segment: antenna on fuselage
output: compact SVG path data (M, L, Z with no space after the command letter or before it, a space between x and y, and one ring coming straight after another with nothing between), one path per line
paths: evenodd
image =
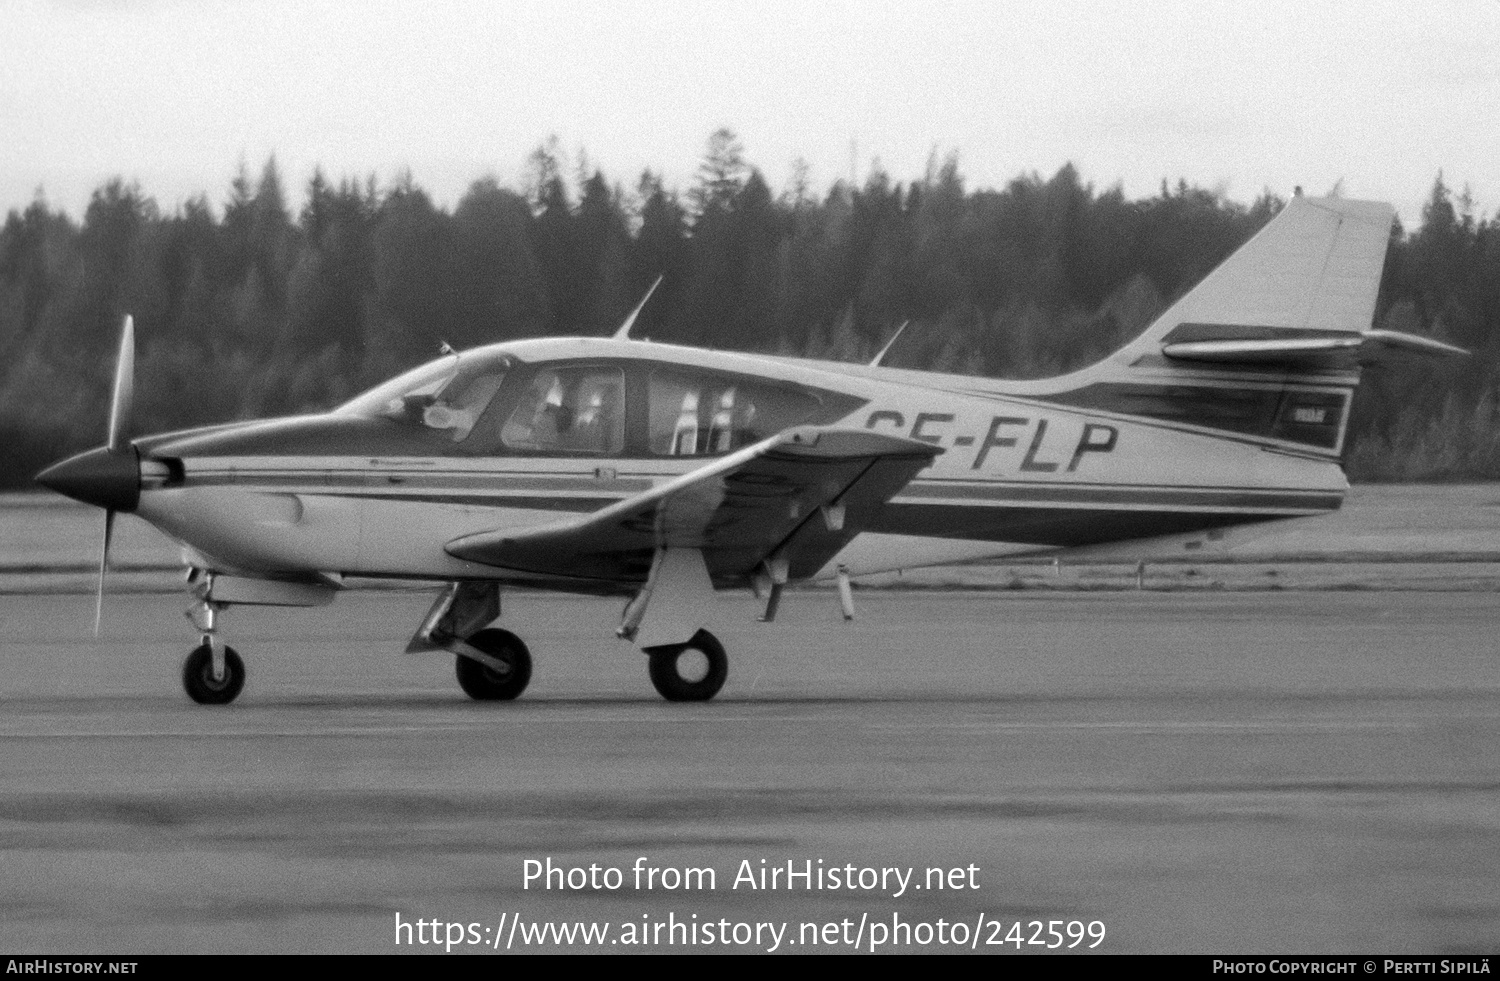
M896 331L871 361L870 366L880 366L884 358L904 330L910 324L909 318L899 326Z
M439 348L442 355L447 356L457 356L458 352L445 340L441 340Z
M630 331L638 316L654 292L663 280L664 276L659 275L640 301L625 319L622 324L614 334L613 338L619 340L628 340Z

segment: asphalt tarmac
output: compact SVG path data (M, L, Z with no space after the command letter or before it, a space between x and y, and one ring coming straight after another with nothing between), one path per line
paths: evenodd
M713 704L667 705L651 690L640 654L612 637L618 603L524 595L508 598L504 623L529 641L537 661L532 688L514 704L472 704L457 690L450 657L400 653L431 593L358 591L319 611L231 610L224 630L250 666L245 694L232 707L197 707L181 693L177 670L193 639L181 596L111 595L101 640L91 640L92 597L0 595L0 949L28 953L431 952L474 953L571 950L932 951L1042 952L1049 944L1112 952L1287 953L1493 953L1500 949L1500 603L1494 593L860 593L858 620L842 623L832 594L789 594L777 625L756 625L751 603L725 597L712 618L731 655L730 681ZM609 928L592 943L547 932L578 922Z

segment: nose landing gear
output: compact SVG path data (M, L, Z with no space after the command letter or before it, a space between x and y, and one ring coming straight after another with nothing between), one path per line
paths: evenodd
M215 639L206 639L188 655L183 664L183 685L189 697L199 704L227 704L235 699L243 687L246 675L245 667L238 653ZM214 647L217 643L221 651L222 665L215 671Z
M228 704L236 698L242 689L246 678L246 671L243 661L235 650L223 644L216 632L217 614L228 605L204 599L187 611L187 615L202 632L201 644L190 652L183 664L183 685L189 697L199 704Z

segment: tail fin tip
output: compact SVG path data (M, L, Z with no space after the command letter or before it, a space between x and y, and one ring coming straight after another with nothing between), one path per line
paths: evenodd
M1169 308L1124 352L1129 358L1160 350L1181 329L1205 327L1228 330L1244 339L1270 340L1284 334L1345 336L1369 331L1395 211L1388 203L1296 196L1264 227Z

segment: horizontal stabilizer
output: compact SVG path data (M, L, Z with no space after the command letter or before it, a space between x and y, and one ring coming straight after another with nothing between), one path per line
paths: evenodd
M1220 336L1206 337L1183 336L1181 331L1168 336L1162 345L1162 353L1169 358L1186 361L1237 364L1271 363L1289 365L1305 364L1313 366L1342 361L1365 363L1409 356L1438 357L1468 356L1469 351L1425 337L1392 331L1374 330L1360 332L1279 330L1274 333L1250 329L1235 337L1231 329L1216 331Z
M1371 330L1364 333L1365 342L1360 351L1361 360L1375 360L1394 355L1416 355L1432 357L1467 357L1472 353L1465 349L1429 338L1395 331Z
M803 426L790 429L635 496L574 520L538 528L506 529L466 536L450 542L445 550L456 557L499 567L545 574L626 582L643 581L659 548L699 548L715 581L742 580L770 559L786 560L790 578L811 576L857 534L877 511L942 450L921 441L866 431Z

